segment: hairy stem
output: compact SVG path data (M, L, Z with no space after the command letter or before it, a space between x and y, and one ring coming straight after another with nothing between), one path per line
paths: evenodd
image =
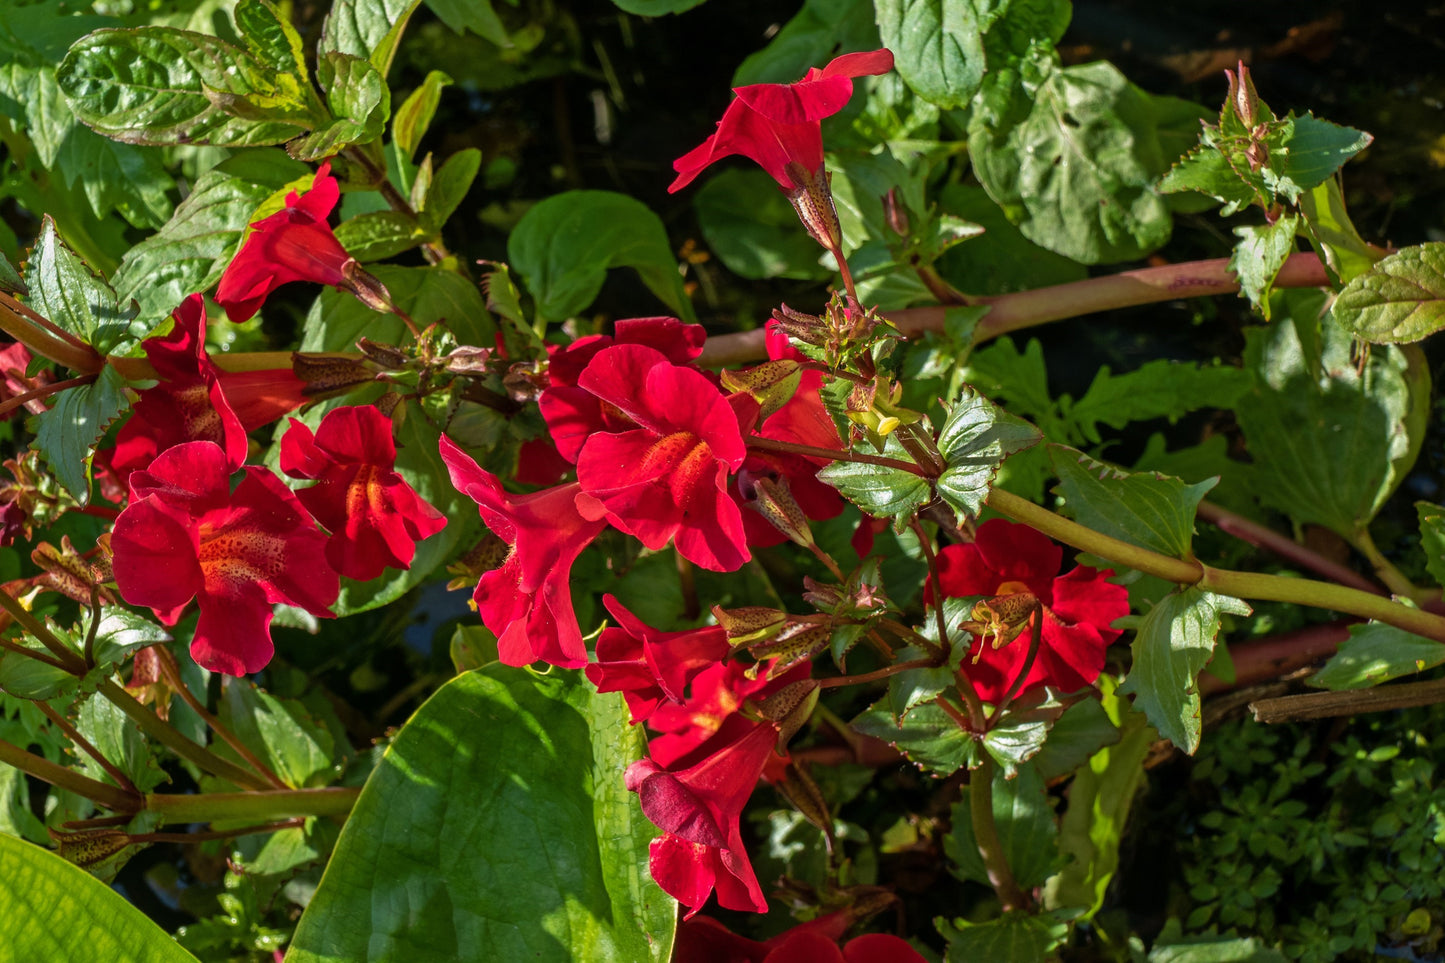
M66 671L78 676L83 675L88 669L82 657L63 643L41 622L6 591L0 588L0 608L4 609L24 631L36 639L47 648Z
M145 797L144 808L159 815L162 824L225 821L241 821L256 822L308 816L338 816L348 814L354 806L361 790L349 787L328 787L324 788L233 793L177 794L152 794Z
M0 740L0 763L5 763L54 786L71 791L100 805L119 812L134 812L141 808L142 799L139 795L88 777L29 752L8 742Z

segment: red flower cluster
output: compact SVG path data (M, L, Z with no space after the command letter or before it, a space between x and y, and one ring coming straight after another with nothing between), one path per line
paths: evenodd
M828 914L792 928L764 942L757 942L734 934L720 923L708 917L689 918L678 929L672 963L924 963L924 958L903 939L889 934L865 934L840 946L839 942L853 923L848 911Z
M1042 603L1042 646L1020 692L1048 685L1069 693L1093 684L1104 667L1105 648L1123 633L1109 626L1129 613L1128 590L1106 580L1111 573L1082 566L1058 576L1063 550L1044 535L1027 526L995 518L978 527L974 543L945 546L938 554L942 590L945 597L992 596L1029 591ZM989 638L977 640L978 663L964 666L971 682L985 701L995 702L1006 692L1027 657L1028 633L997 649ZM924 598L931 603L931 586Z

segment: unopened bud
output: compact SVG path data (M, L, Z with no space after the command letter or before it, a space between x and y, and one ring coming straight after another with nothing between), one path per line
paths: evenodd
M294 352L292 356L292 371L296 378L304 383L303 394L311 398L345 391L355 386L373 381L376 377L374 371L368 368L365 362L359 359Z
M446 370L455 374L470 375L487 373L494 353L494 349L465 346L461 346L446 354L445 363Z
M52 840L56 844L59 855L74 865L85 868L97 865L114 856L133 844L130 835L121 830L105 828L70 832L64 832L46 828Z
M757 706L758 713L763 718L778 724L780 728L778 746L781 751L810 716L818 701L820 690L818 682L812 679L805 679L788 685L774 693Z
M410 359L407 354L394 346L375 342L365 337L360 337L356 343L356 347L365 355L367 359L386 369L399 369L405 367Z
M381 281L363 269L355 259L351 257L342 267L345 288L367 306L378 312L392 312L393 303L389 292Z
M779 329L790 338L817 347L826 346L828 339L827 326L822 317L797 311L784 304L773 310L772 315Z
M811 623L793 623L770 640L749 646L749 650L760 663L771 658L778 659L768 670L768 678L776 678L794 666L812 658L826 648L831 640L832 631L830 625ZM746 672L750 678L757 678L761 666L755 665Z
M830 849L834 842L833 827L825 796L806 770L798 765L794 764L789 766L783 779L773 784L791 804L813 825L826 835Z
M834 613L848 600L848 596L840 586L820 583L808 576L803 576L804 587L803 598L821 611L829 613Z
M897 188L893 187L888 190L883 200L885 219L891 230L900 237L905 238L909 236L911 227L907 212L898 199Z
M1229 101L1237 115L1246 128L1254 129L1259 119L1259 99L1247 66L1239 60L1237 73L1226 71L1229 81Z
M752 486L753 498L745 498L749 506L760 513L770 524L799 546L808 547L815 543L805 514L792 495L785 478L774 479L764 476L753 479Z
M789 359L778 359L750 368L738 371L724 370L720 373L720 379L724 388L730 392L746 392L760 404L760 418L766 418L781 408L794 396L801 379L801 369L796 361Z
M729 643L735 646L745 646L773 637L786 626L788 614L781 610L765 607L744 607L729 609L713 606L712 612L718 623L726 632Z
M33 580L34 584L56 592L85 605L89 605L94 598L114 604L115 600L114 593L99 584L104 580L91 564L76 551L67 536L63 536L61 547L57 548L48 542L43 542L31 551L32 561L44 571Z
M786 194L808 234L828 250L841 258L842 240L838 217L829 186L830 176L825 170L808 171L796 162L790 162L786 168L787 172L799 186Z

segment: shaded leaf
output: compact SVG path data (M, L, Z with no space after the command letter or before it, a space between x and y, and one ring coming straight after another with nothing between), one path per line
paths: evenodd
M766 171L750 169L728 169L708 180L696 194L693 203L703 235L709 247L729 270L743 278L756 280L773 277L800 279L819 279L831 276L832 272L819 263L819 245L802 229L796 212Z
M396 110L392 122L392 137L395 148L408 160L412 159L421 140L427 131L435 114L443 88L454 83L448 75L440 71L432 70L427 75L422 84L411 93Z
M123 390L125 382L113 366L106 365L95 382L66 389L53 397L52 407L35 418L38 425L37 436L32 446L42 454L62 486L82 505L88 504L90 497L90 469L95 446L110 424L130 406Z
M312 788L328 785L339 772L335 740L325 727L312 718L310 712L298 701L271 695L245 679L226 679L220 713L222 722L284 782L293 788Z
M431 231L438 231L466 197L478 173L482 159L482 152L475 148L467 148L452 154L436 173L426 194L421 218Z
M893 519L895 531L903 531L912 512L931 498L931 486L926 478L901 468L846 461L837 461L818 471L818 478L838 489L841 494L865 512L876 517ZM912 462L896 438L890 435L885 443L884 456Z
M66 246L51 218L47 214L43 220L41 233L26 263L25 282L29 290L25 302L54 324L95 348L99 353L106 353L126 335L129 319L119 309L115 292Z
M959 962L985 960L995 963L1035 963L1048 959L1067 937L1069 930L1068 924L1051 916L1019 912L981 923L971 923L960 918L950 922L942 918L935 919L935 925L948 942L947 960Z
M1127 373L1116 375L1106 365L1099 369L1085 394L1067 408L1067 415L1081 439L1099 445L1103 440L1097 429L1099 422L1119 430L1133 422L1165 417L1173 421L1192 411L1207 407L1231 409L1252 384L1251 375L1242 369L1221 365L1205 366L1156 358Z
M971 767L978 765L978 745L972 735L966 732L935 702L924 702L914 707L900 724L895 719L886 696L850 722L851 727L866 735L881 739L893 745L917 765L940 775L948 775L967 765Z
M1018 768L1015 778L1006 778L1002 770L995 769L992 781L991 796L995 824L1004 855L1018 885L1026 891L1040 885L1052 872L1059 856L1055 843L1058 829L1044 781L1033 765L1026 764ZM944 853L953 864L948 871L962 880L989 884L989 877L979 850L972 822L972 792L965 792L951 811L951 831L943 840Z
M1118 743L1122 734L1098 699L1084 698L1070 706L1052 726L1042 747L1032 759L1031 764L1045 780L1051 780L1074 771L1102 749Z
M831 58L844 53L875 49L881 45L871 4L862 2L838 2L834 0L806 0L799 12L774 35L767 46L745 58L734 73L730 86L735 87L761 83L791 83L802 77L810 67L822 66Z
M1195 514L1198 504L1218 480L1212 478L1189 486L1179 479L1152 473L1129 473L1097 461L1074 449L1051 444L1047 449L1060 483L1055 491L1064 498L1066 513L1085 526L1138 546L1179 558L1190 558Z
M1405 675L1415 674L1445 662L1445 644L1418 636L1387 624L1371 622L1349 626L1349 636L1323 667L1306 681L1310 686L1336 691L1366 689Z
M1428 502L1421 501L1416 503L1420 529L1421 547L1425 555L1427 568L1430 574L1437 584L1445 586L1445 508Z

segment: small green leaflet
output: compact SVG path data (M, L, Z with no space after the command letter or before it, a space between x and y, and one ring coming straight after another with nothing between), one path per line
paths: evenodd
M395 150L408 161L412 160L422 138L428 130L439 104L442 89L454 83L448 75L440 71L432 70L428 74L422 84L409 95L396 110L392 122L392 136Z
M956 721L934 702L924 702L913 707L901 724L894 720L889 698L885 697L850 722L851 727L861 733L881 739L895 746L916 764L939 775L948 775L965 766L975 767L979 762L978 744L971 734L960 728Z
M1276 278L1289 256L1296 250L1295 235L1302 219L1296 215L1284 215L1270 225L1238 227L1234 232L1239 239L1229 263L1229 268L1239 280L1241 292L1266 319L1270 318L1269 296Z
M918 474L899 468L847 461L837 461L817 472L820 479L838 489L841 494L865 512L879 518L892 518L895 531L901 532L907 525L912 512L930 500L932 491L927 479ZM890 434L885 443L883 456L906 461L912 461L897 439Z
M1333 309L1334 317L1357 338L1377 344L1416 342L1445 327L1445 242L1431 242L1401 250L1384 258L1349 282L1337 297Z
M1200 700L1196 685L1197 676L1212 655L1223 614L1248 615L1253 610L1243 601L1193 587L1167 595L1139 620L1132 648L1133 666L1119 693L1135 695L1135 707L1143 711L1160 734L1191 755L1197 749L1200 737Z
M1349 637L1321 670L1307 680L1308 685L1334 691L1364 689L1445 663L1445 644L1418 636L1382 623L1371 622L1361 625L1351 625Z
M1190 558L1195 514L1198 504L1219 480L1212 478L1189 486L1179 479L1154 473L1128 473L1097 461L1077 450L1060 445L1050 445L1047 452L1061 483L1054 490L1064 498L1066 513L1082 524L1108 535L1141 547L1179 558Z
M95 446L111 423L130 406L124 392L125 381L113 366L106 365L95 382L66 389L55 396L52 408L35 417L38 424L37 438L32 444L48 462L62 486L82 505L88 504L90 497L90 469Z
M107 353L126 335L130 318L119 309L114 291L65 245L52 219L47 215L43 218L41 234L26 264L25 282L30 290L25 302L54 324L95 348L101 354Z
M976 516L982 508L1000 464L1010 455L1037 444L1043 437L1038 429L1022 419L1003 411L970 387L966 387L951 410L939 436L938 447L948 466L936 482L938 495L954 509L961 518Z
M326 18L317 51L318 59L331 52L339 52L369 59L383 77L389 72L401 35L421 0L335 0Z

